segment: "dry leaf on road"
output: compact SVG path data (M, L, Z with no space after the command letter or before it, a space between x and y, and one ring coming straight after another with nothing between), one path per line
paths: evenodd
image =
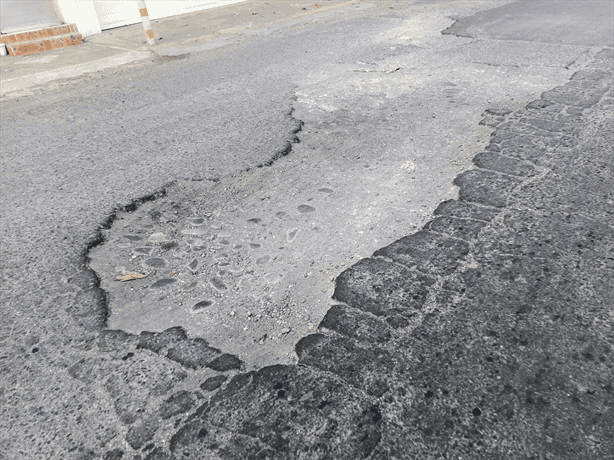
M122 271L122 275L116 277L116 280L123 281L129 281L131 280L144 278L149 275L136 272Z

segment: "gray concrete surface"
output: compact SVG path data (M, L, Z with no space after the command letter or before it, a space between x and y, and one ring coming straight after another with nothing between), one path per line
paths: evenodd
M567 35L551 42L473 37L440 34L462 16L481 28L481 12L510 3L504 2L381 2L338 5L323 16L295 16L295 4L269 3L286 18L248 31L236 5L218 13L239 30L232 45L189 48L180 34L165 45L182 59L150 59L7 94L2 100L2 396L2 455L9 458L608 458L612 446L612 296L611 51L607 42L571 43ZM148 276L124 283L115 279L123 270ZM117 36L92 47L118 46ZM117 31L123 41L136 36L133 30Z

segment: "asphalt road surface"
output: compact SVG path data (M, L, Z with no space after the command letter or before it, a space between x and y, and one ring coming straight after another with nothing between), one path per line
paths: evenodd
M27 95L2 99L2 157L0 395L0 459L324 458L608 458L614 451L612 297L612 3L557 1L393 2L353 3L317 21L295 21L279 28L253 30L240 43L163 64L139 63L36 89Z

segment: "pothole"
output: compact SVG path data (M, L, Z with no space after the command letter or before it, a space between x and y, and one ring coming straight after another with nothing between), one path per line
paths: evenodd
M276 159L272 164L213 181L178 181L167 188L165 196L144 203L134 210L119 213L110 229L104 231L104 243L90 250L91 266L99 275L102 289L107 290L110 313L107 327L137 334L143 331L159 332L180 325L190 336L205 338L210 346L238 356L250 370L273 364L291 364L297 362L293 347L302 337L314 332L331 305L335 278L344 270L376 250L415 230L429 219L434 208L439 202L456 196L456 188L450 184L458 169L451 168L446 155L433 156L415 148L406 148L404 136L381 147L374 147L378 128L364 123L357 125L353 113L340 112L338 119L311 125L301 133L301 143L292 145L292 154ZM368 146L352 152L353 147L366 140ZM357 131L358 139L338 129ZM336 128L331 135L326 126Z
M302 337L313 331L330 306L335 278L346 268L383 245L382 234L391 233L392 228L384 229L386 194L359 192L361 185L320 174L317 178L305 176L293 161L286 161L285 169L292 173L282 178L279 168L262 168L216 182L182 182L168 188L166 196L140 206L135 212L120 212L111 228L105 232L105 242L90 251L91 265L101 279L101 287L108 292L111 313L107 327L134 333L165 330L170 327L181 326L191 335L205 338L211 346L239 356L250 369L269 364L295 362L294 345ZM258 184L276 184L264 193ZM404 225L415 216L407 211ZM395 222L396 229L405 232L400 223ZM366 168L355 165L356 173ZM382 181L378 187L391 186Z

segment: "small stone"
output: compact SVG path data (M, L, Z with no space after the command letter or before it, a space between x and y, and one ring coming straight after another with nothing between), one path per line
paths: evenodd
M267 283L274 284L278 283L284 276L283 274L266 274L264 277L265 281L267 281Z
M195 304L191 309L192 313L200 312L214 304L214 301L210 300L204 300Z
M202 235L207 233L207 230L202 228L196 228L194 229L184 229L180 232L183 234L188 235Z
M148 241L152 243L162 243L170 241L170 238L166 235L160 232L152 234L149 238Z
M192 271L196 271L198 267L199 263L197 259L193 259L188 265L188 268Z
M256 264L261 265L268 264L271 259L272 258L268 255L265 255L260 257L256 260Z
M278 335L280 337L282 337L290 333L291 331L291 329L287 327L282 329Z
M308 205L301 205L297 207L297 211L301 214L310 213L314 212L317 210L315 208Z
M183 286L181 289L183 291L190 291L194 289L198 286L199 283L197 282L193 282Z
M176 283L178 279L166 278L165 279L161 279L157 281L150 286L150 288L154 289L158 289L167 287Z
M135 235L124 235L124 238L131 241L139 241L143 239L142 237Z
M294 241L299 230L297 229L299 228L294 228L286 231L286 240L289 244L290 243Z
M210 283L217 291L222 292L228 290L227 286L224 282L224 281L217 277L212 277L209 281Z
M159 257L153 257L155 258L151 258L147 259L142 263L143 267L147 268L156 269L163 269L167 267L168 263L166 259Z
M175 242L168 242L161 245L160 248L165 251L171 250L176 248L179 247L179 244Z
M187 221L190 225L197 226L203 225L205 221L205 219L203 218L197 217L199 218L191 218L187 219Z

